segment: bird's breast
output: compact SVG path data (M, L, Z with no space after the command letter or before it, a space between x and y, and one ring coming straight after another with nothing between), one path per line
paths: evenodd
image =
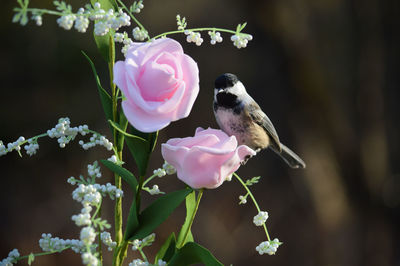
M246 116L244 112L242 111L235 112L233 109L227 109L222 107L214 107L214 111L217 122L220 127L226 134L230 135L234 135L237 139L239 145L246 145L255 150L259 150L268 147L269 143L269 138L267 134L264 129L252 121L250 117Z

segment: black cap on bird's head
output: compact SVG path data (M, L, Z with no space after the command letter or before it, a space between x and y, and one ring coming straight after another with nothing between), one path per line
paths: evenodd
M229 87L233 87L238 81L238 79L236 75L230 73L226 73L221 75L215 80L215 88L220 89L224 89Z

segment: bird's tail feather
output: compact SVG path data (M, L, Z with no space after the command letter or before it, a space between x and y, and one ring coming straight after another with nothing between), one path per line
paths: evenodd
M307 166L306 165L302 159L300 157L287 147L281 143L280 145L281 147L281 151L276 150L276 149L271 146L272 150L276 153L292 168L304 168Z

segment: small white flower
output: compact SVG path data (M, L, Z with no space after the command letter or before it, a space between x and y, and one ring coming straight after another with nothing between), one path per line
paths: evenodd
M157 177L162 177L166 175L167 173L165 169L161 168L155 170L154 169L153 174L159 176Z
M253 222L256 226L261 226L265 223L268 218L268 212L260 211L262 212L259 212L255 217L254 215Z
M72 14L67 14L69 15L64 15L58 18L57 21L58 25L66 30L70 30L71 29L76 18L76 16Z
M75 223L78 226L91 225L91 217L90 213L81 213L77 215L73 215L71 218Z
M165 161L162 167L163 167L163 168L169 176L170 175L175 174L176 172L176 170L172 165Z
M167 264L168 263L162 260L160 258L157 263L158 266L166 266Z
M82 16L78 16L75 22L75 28L78 32L85 33L89 25L89 19L87 17L80 15Z
M107 159L107 160L112 162L116 164L118 163L118 160L116 155L112 155L111 157Z
M145 30L140 29L139 27L135 27L132 32L133 38L138 41L143 41L147 38L149 37L148 34L149 33Z
M201 38L201 34L198 32L194 32L189 30L185 30L184 33L187 35L186 40L186 41L190 43L192 42L199 46L202 44L203 40L203 38Z
M258 251L260 255L266 254L270 255L274 255L276 252L278 248L282 243L276 238L274 240L270 241L265 241L261 243L256 247L256 251Z
M233 42L234 46L238 48L238 49L247 47L247 43L253 39L252 35L248 34L243 34L239 33L241 34L236 34L231 36L231 41Z
M211 39L210 42L212 45L216 45L214 44L219 43L223 41L223 37L222 39L220 32L209 31L208 34L209 34Z
M83 228L82 229L80 233L80 238L85 244L89 245L93 243L96 237L96 233L94 229L91 227L88 226Z
M153 185L152 189L149 190L149 193L152 195L163 194L159 189L158 185Z
M150 264L147 262L143 261L140 259L137 259L133 260L130 264L129 262L129 266L147 266Z
M114 41L117 42L122 43L124 40L125 34L123 33L115 33L114 37Z
M132 243L132 250L135 251L139 249L142 243L143 242L138 239L135 239Z
M240 195L239 198L240 201L239 204L246 204L247 202L247 200L245 196Z
M0 266L12 266L14 260L20 257L20 253L19 253L18 249L13 249L13 250L9 252L8 257L0 261Z
M107 22L103 21L97 21L99 22L95 23L94 30L95 35L99 36L103 36L107 34L108 33L110 29L110 25Z
M100 237L103 243L108 246L108 250L110 251L116 247L117 243L113 241L112 242L111 235L109 232L105 232L105 231L101 233Z
M83 264L91 266L97 266L98 264L98 260L95 255L92 254L88 252L84 252L86 253L83 253L81 257L82 257L82 260Z

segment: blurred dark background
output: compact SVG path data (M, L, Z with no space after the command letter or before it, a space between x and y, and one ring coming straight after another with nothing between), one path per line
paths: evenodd
M239 50L233 46L229 35L223 34L224 43L211 47L207 34L203 32L204 44L200 47L186 43L183 36L171 36L182 42L185 52L196 60L199 66L201 91L189 118L175 122L161 132L159 142L151 160L150 171L161 166L160 144L173 137L193 136L196 127L217 127L211 108L214 78L225 72L236 73L273 122L282 141L302 156L308 167L304 170L291 170L272 152L264 151L238 170L243 179L261 175L261 182L252 188L262 208L270 213L267 223L271 235L284 242L275 256L259 255L254 248L265 239L262 229L253 225L252 219L256 212L252 204L238 205L238 196L245 192L235 180L205 194L192 229L196 240L209 249L226 265L400 265L400 204L399 123L400 1L325 0L213 1L209 0L165 1L144 1L145 9L138 17L152 35L175 29L175 14L187 17L189 27L214 26L234 29L238 23L249 22L245 31L255 36L246 49ZM7 144L21 136L30 137L41 133L55 125L59 117L69 116L73 125L87 124L93 129L109 135L91 71L80 51L85 50L94 59L104 85L108 84L106 67L96 50L91 34L83 34L58 28L54 17L44 16L43 26L38 27L32 22L25 27L11 23L15 1L2 1L0 21L0 80L1 88L0 121L0 139ZM80 210L81 206L70 198L73 187L66 183L68 177L86 173L86 164L111 156L99 147L84 152L75 141L62 150L54 140L42 139L36 156L19 158L16 152L0 158L1 179L0 208L0 258L5 258L10 250L17 247L22 255L39 251L38 240L43 232L64 238L78 238L79 230L69 218ZM172 230L178 231L184 217L184 209L182 205L158 230L156 244L146 250L150 258ZM36 265L80 265L80 256L69 251L62 254L36 258ZM172 191L184 186L174 175L155 180L163 191ZM52 8L51 1L32 1L31 7ZM105 216L111 220L112 203L106 199ZM111 174L103 170L104 182L111 182ZM83 4L79 1L70 1L75 10ZM132 159L126 159L128 168L135 171ZM155 197L145 195L145 206ZM130 195L126 193L124 202L127 209ZM129 251L130 260L139 254Z

